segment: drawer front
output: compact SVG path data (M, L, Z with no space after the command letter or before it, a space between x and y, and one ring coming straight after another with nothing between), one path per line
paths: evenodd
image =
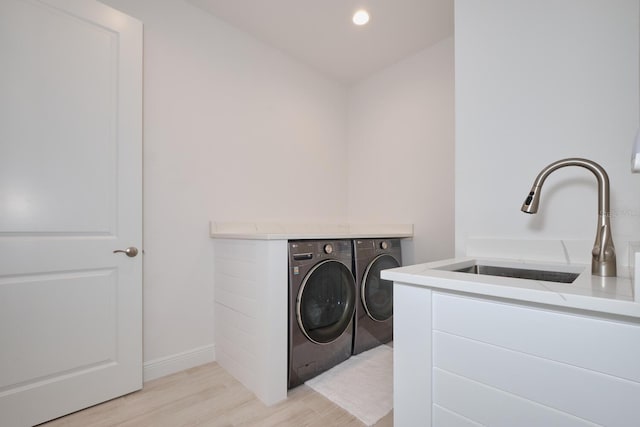
M587 421L598 425L617 426L636 426L640 416L638 404L640 393L640 384L596 372L452 335L435 331L433 335L433 368L434 385L433 402L484 425L519 425L526 420L538 420L537 425L589 425ZM481 406L486 412L476 412L468 403ZM573 424L567 420L579 419ZM480 417L490 415L495 418ZM512 424L517 419L521 422Z
M486 425L556 425L569 426L602 425L633 426L640 418L640 383L637 365L640 358L638 326L630 324L458 296L433 293L433 403L464 418Z
M559 362L564 363L633 381L640 382L640 324L626 323L505 303L496 302L461 296L433 293L433 329L444 332Z

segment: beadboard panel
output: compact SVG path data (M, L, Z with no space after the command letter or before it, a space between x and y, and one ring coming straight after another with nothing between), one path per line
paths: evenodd
M393 363L394 375L394 426L421 426L420 420L431 419L431 343L426 332L431 330L431 291L416 287L408 286L394 286L394 359ZM404 310L395 310L399 305Z
M433 426L442 427L482 427L482 424L477 423L458 414L448 409L442 407L434 403L432 412L433 416Z
M251 347L244 344L240 343L240 339L231 339L221 334L216 334L216 361L244 385L251 390L256 390L259 384L258 382L259 376L256 369L259 365L259 357L251 351Z
M513 350L615 376L640 383L640 364L637 359L640 354L640 326L621 322L617 322L566 313L543 310L521 306L447 294L438 293L434 295L434 329Z
M257 362L257 355L252 351L254 344L259 338L256 334L259 329L254 321L243 315L220 304L216 304L216 312L220 320L226 322L226 327L221 329L216 335L216 341L220 341L221 346L227 354L233 352L235 357L241 360L245 358L244 353L248 358L247 363L253 365Z
M221 329L220 332L229 335L237 332L251 334L255 333L259 326L256 318L248 316L245 314L230 308L226 305L215 302L215 307L216 315L226 322L229 322L227 326Z
M224 273L221 267L218 271L218 277L224 276L224 281L217 289L239 295L244 297L251 298L255 298L255 292L253 288L255 287L255 280L246 280L241 278L235 277L229 275ZM229 265L222 262L222 267Z
M242 291L238 292L230 291L226 289L216 289L215 294L217 304L225 306L240 313L246 314L249 317L257 316L261 309L261 301L254 296L248 296L242 295Z
M255 269L256 262L249 261L246 259L236 259L222 258L216 260L216 274L231 278L235 278L242 282L246 282L246 285L250 285L260 279L260 272ZM249 258L247 259L258 260L259 256L254 258Z
M230 260L234 261L253 260L259 258L259 248L254 241L249 240L245 241L229 240L221 239L216 241L216 248L219 248L215 255L216 260Z
M469 426L488 425L496 427L511 427L515 426L524 427L554 426L573 427L592 427L597 425L554 409L469 379L434 367L433 375L434 381L434 426L446 426L453 425L448 421L441 423L435 421L435 407L439 406L448 410L451 418L460 420L455 425ZM470 419L478 422L478 425L470 421L466 424L461 423Z
M287 394L287 240L247 240L215 239L215 246L215 338L217 362L257 395L260 400L269 405L285 399Z
M631 426L634 419L634 425L640 418L640 408L637 403L640 392L640 384L615 377L484 343L434 330L432 338L433 346L433 366L466 378L523 398L602 425ZM618 363L613 354L611 363Z

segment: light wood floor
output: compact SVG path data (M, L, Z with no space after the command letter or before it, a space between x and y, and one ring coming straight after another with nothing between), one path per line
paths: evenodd
M276 426L289 427L326 427L331 426L360 427L364 424L347 412L304 384L290 391L287 400L271 407L265 406L249 391L216 363L210 363L146 383L142 390L75 413L41 425L48 427L92 427L129 426L142 427L146 426L163 427L210 426L223 427L249 426L262 427ZM375 427L392 427L392 412L376 423Z

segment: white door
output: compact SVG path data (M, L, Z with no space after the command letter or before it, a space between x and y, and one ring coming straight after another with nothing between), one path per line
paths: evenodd
M142 250L142 26L140 22L93 0L0 0L0 426L25 426L42 422L141 388L142 382L142 259L113 251L133 247Z

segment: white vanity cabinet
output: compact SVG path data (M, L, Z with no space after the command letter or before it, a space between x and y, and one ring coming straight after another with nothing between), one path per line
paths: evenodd
M538 303L447 289L445 280L434 279L435 286L426 286L423 277L415 283L405 274L400 282L397 273L394 285L394 426L506 426L640 426L640 318Z

